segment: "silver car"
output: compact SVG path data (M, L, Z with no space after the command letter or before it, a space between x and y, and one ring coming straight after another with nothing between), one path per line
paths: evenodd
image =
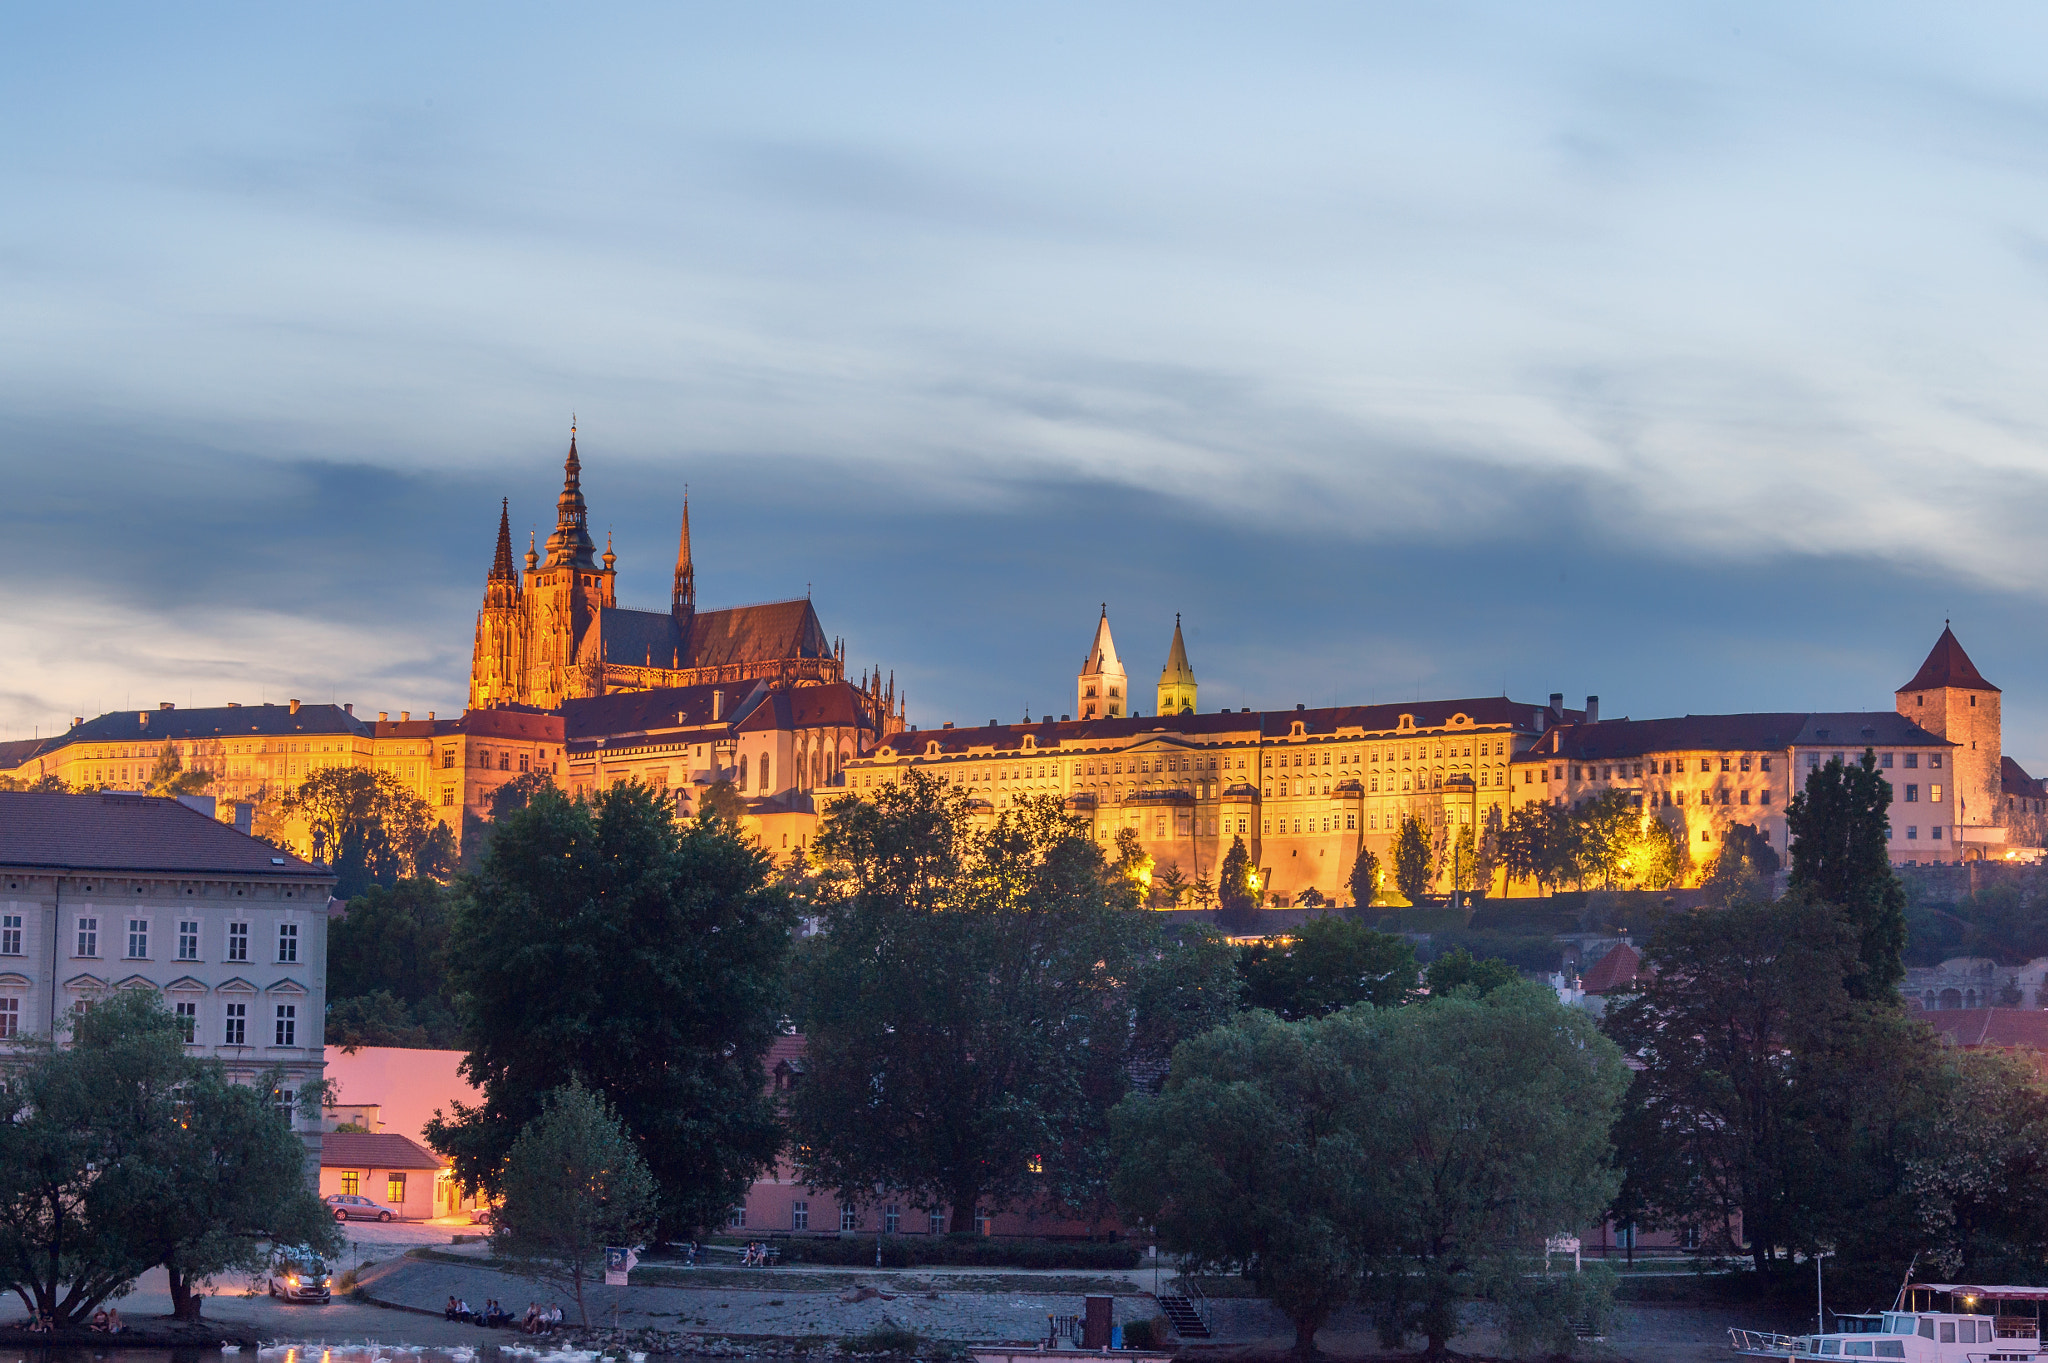
M332 1209L335 1219L343 1222L353 1219L362 1219L389 1222L395 1219L399 1213L388 1207L361 1196L352 1194L333 1194L325 1197L324 1201Z

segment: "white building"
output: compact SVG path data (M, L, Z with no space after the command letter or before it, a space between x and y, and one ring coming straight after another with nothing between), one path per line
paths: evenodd
M239 1081L281 1067L291 1092L322 1077L327 910L333 875L172 800L137 795L0 792L0 1042L34 1034L66 1036L68 1016L111 989L136 988L155 991L184 1024L190 1054L218 1058ZM293 1116L306 1144L309 1184L317 1187L320 1120Z

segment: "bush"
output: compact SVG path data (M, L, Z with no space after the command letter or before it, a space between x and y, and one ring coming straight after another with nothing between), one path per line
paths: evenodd
M1006 1268L1126 1270L1137 1267L1143 1254L1140 1246L1130 1242L1058 1242L1036 1239L947 1235L918 1237L890 1236L881 1237L881 1262L883 1267L902 1268L930 1265ZM783 1262L872 1267L876 1261L876 1241L872 1237L851 1237L776 1240Z
M1134 1350L1151 1350L1159 1346L1159 1327L1161 1322L1154 1317L1126 1322L1123 1327L1123 1341L1126 1348Z
M840 1344L841 1352L851 1354L905 1356L915 1356L923 1343L922 1336L915 1330L897 1325L884 1323L862 1334L843 1337Z
M1587 1338L1608 1334L1614 1311L1615 1274L1603 1264L1578 1272L1517 1276L1493 1285L1497 1321L1511 1353L1520 1356L1571 1357Z

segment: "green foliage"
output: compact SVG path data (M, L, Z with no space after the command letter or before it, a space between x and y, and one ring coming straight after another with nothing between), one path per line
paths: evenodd
M1702 886L1717 902L1771 898L1771 880L1781 868L1781 859L1764 833L1751 824L1737 824L1727 828L1720 850Z
M454 834L411 789L391 773L356 767L327 767L313 772L300 786L286 791L278 805L280 815L304 819L314 843L311 852L328 862L339 880L334 894L350 899L375 885L393 885L402 880L447 877L455 862Z
M1361 1002L1392 1008L1409 1000L1418 971L1412 944L1399 936L1378 932L1358 921L1326 916L1304 923L1291 938L1270 938L1242 947L1238 967L1245 983L1245 1006L1269 1010L1289 1021L1323 1016Z
M463 1072L483 1090L483 1102L434 1118L427 1132L466 1186L494 1191L517 1134L540 1113L546 1094L573 1079L606 1098L632 1137L660 1189L662 1223L673 1235L716 1224L780 1146L780 1131L761 1081L762 1061L784 1010L783 976L794 914L785 892L769 884L767 857L723 820L673 821L667 803L634 782L584 802L545 788L501 826L454 914L448 968L469 1045Z
M1665 889L1677 885L1688 871L1690 853L1681 830L1642 810L1628 791L1610 790L1568 808L1553 804L1523 805L1509 815L1499 834L1499 859L1512 878L1533 880L1554 893L1568 883L1582 888L1591 883L1603 889Z
M1428 829L1417 817L1410 815L1403 817L1393 848L1394 874L1397 887L1404 898L1411 904L1419 903L1428 890L1434 878L1434 854Z
M977 1208L1042 1195L1096 1219L1108 1211L1107 1111L1129 1089L1131 1061L1212 1024L1234 1002L1226 949L1209 934L1172 934L1136 905L1135 887L1054 799L1021 802L979 832L959 789L916 777L864 799L834 803L814 842L821 885L822 930L800 953L795 989L798 1019L807 1039L806 1074L790 1099L790 1120L805 1181L865 1202L881 1184L918 1206L950 1207L954 1231L969 1231Z
M1517 983L1522 977L1512 964L1500 959L1476 959L1463 948L1457 948L1441 955L1429 965L1423 975L1432 998L1444 998L1461 989L1470 989L1475 997L1482 997L1505 985Z
M746 812L747 806L745 797L741 795L731 780L719 780L706 790L700 801L700 814L705 817L720 819L736 827L740 819Z
M1580 1332L1599 1337L1611 1332L1617 1276L1606 1264L1586 1265L1582 1271L1545 1272L1533 1263L1525 1267L1516 1263L1484 1284L1501 1332L1514 1356L1554 1358L1570 1357L1582 1347Z
M215 780L211 772L199 769L186 770L175 742L166 741L162 746L147 779L146 788L151 795L172 798L200 793Z
M73 789L52 772L32 779L0 774L0 791L23 791L47 793L71 793Z
M325 1044L336 1045L351 1053L365 1046L416 1049L461 1049L462 1040L459 1016L450 1006L433 997L412 1005L381 989L370 994L337 1000L328 1005L325 1027Z
M1192 887L1177 861L1171 861L1157 871L1152 880L1149 901L1155 907L1167 909L1179 909L1190 893Z
M0 1110L0 1286L61 1324L76 1323L155 1264L169 1268L174 1306L183 1319L197 1317L193 1284L216 1272L260 1265L266 1240L297 1240L322 1248L335 1238L332 1224L304 1181L304 1148L271 1102L271 1083L231 1084L219 1064L186 1057L179 1024L150 992L124 989L73 1021L69 1046L58 1050L31 1040L14 1056Z
M1628 1074L1619 1054L1583 1015L1561 1009L1547 989L1515 984L1483 998L1453 997L1419 1008L1350 1011L1296 1024L1257 1011L1182 1045L1163 1093L1128 1097L1115 1114L1119 1205L1158 1228L1163 1246L1211 1267L1245 1267L1295 1324L1297 1350L1311 1352L1316 1331L1364 1283L1391 1336L1425 1333L1435 1354L1456 1329L1457 1301L1531 1241L1594 1220L1614 1189L1606 1134Z
M494 825L529 806L537 792L554 786L552 775L544 770L523 772L496 787L491 796L489 818Z
M500 1182L502 1201L494 1216L490 1243L493 1254L508 1261L513 1271L568 1291L576 1301L584 1328L590 1324L583 1286L603 1274L607 1245L637 1246L653 1226L658 1198L655 1182L635 1143L604 1099L573 1081L546 1096L541 1113L525 1126L511 1147Z
M784 1262L873 1267L879 1238L882 1267L907 1268L928 1265L1046 1269L1128 1270L1139 1266L1143 1248L1132 1242L1070 1242L975 1235L794 1237L780 1244Z
M1255 871L1243 836L1234 836L1220 868L1217 891L1221 919L1233 931L1247 931L1256 920L1258 909L1258 895L1251 882Z
M1118 830L1115 839L1116 854L1115 871L1130 882L1136 892L1142 896L1147 892L1152 878L1154 862L1150 854L1144 851L1138 832L1134 828L1126 827Z
M1503 849L1504 827L1500 806L1489 806L1485 824L1477 840L1474 852L1471 889L1475 895L1482 898L1490 893L1503 864Z
M1567 879L1578 880L1579 834L1568 810L1554 803L1518 805L1509 815L1501 837L1501 858L1511 878L1535 881L1540 888L1555 893Z
M1355 908L1364 909L1372 905L1379 893L1381 868L1377 856L1368 849L1360 846L1347 882Z
M1838 757L1809 774L1804 791L1793 799L1786 814L1792 838L1790 888L1808 893L1840 909L1857 935L1857 958L1847 983L1852 995L1871 1000L1889 995L1904 976L1905 894L1889 863L1887 810L1891 801L1891 786L1878 774L1875 752L1867 749L1859 763L1847 765Z
M1165 1340L1162 1318L1153 1317L1126 1321L1123 1327L1123 1341L1126 1348L1132 1350L1151 1350L1163 1347Z
M349 901L347 915L329 924L327 1040L349 1048L366 1045L445 1049L458 1044L460 1029L448 983L447 956L455 893L430 880L405 880L391 886L373 886Z
M1474 887L1477 856L1477 841L1473 828L1468 824L1459 826L1451 844L1449 856L1451 888L1459 894L1469 893Z

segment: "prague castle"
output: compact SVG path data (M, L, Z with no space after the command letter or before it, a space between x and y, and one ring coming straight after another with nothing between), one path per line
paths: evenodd
M615 556L609 542L600 560L590 533L573 427L554 530L546 542L544 560L529 541L522 573L514 568L508 502L502 508L497 544L475 632L469 702L472 711L519 704L552 711L567 701L632 691L765 681L780 687L841 682L844 674L843 648L830 643L808 598L699 612L686 499L683 508L671 601L666 612L620 608L615 601ZM863 683L878 723L887 709L877 675Z

